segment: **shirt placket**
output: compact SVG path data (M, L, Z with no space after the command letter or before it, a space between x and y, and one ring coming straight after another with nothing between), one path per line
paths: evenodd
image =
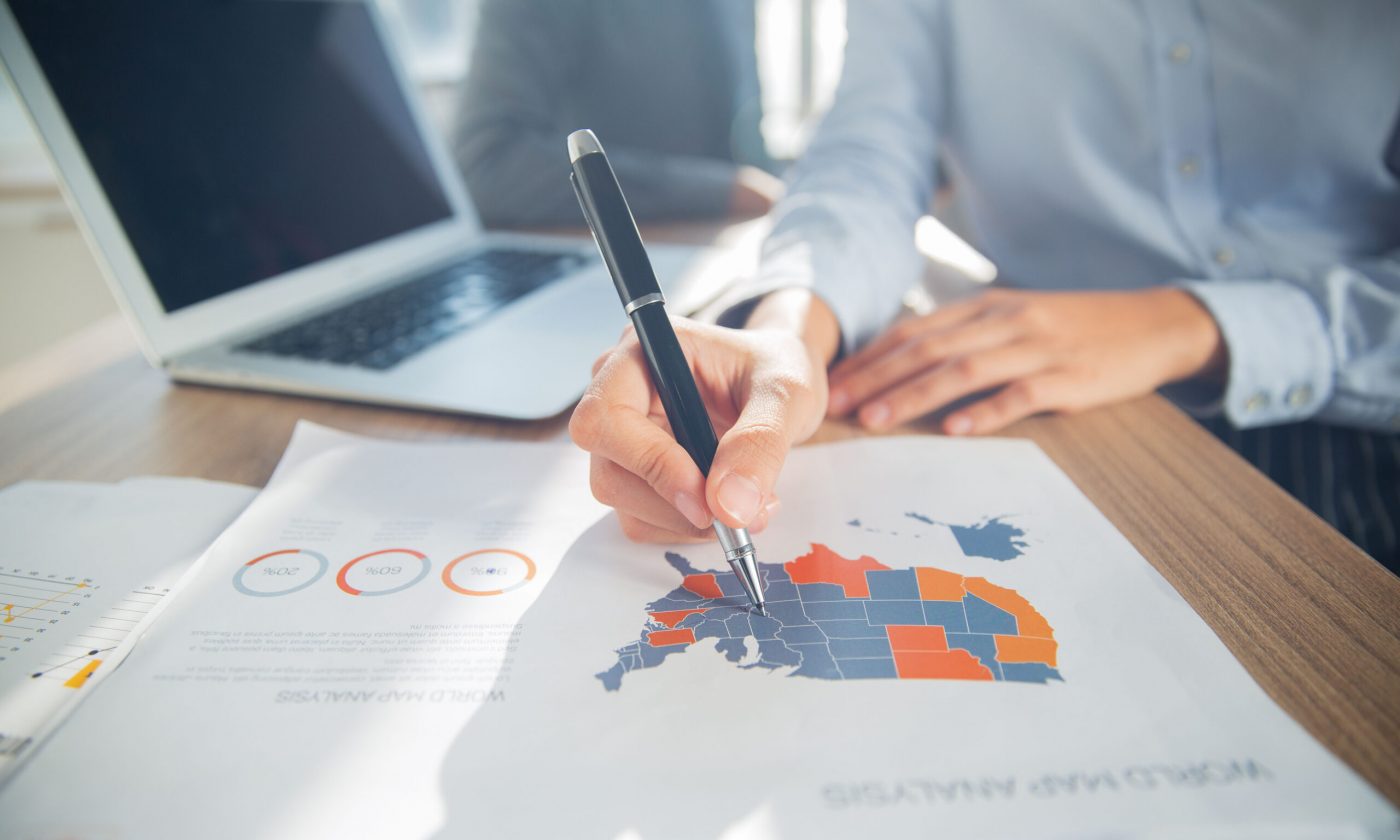
M1220 279L1239 275L1241 256L1223 224L1216 114L1211 90L1210 47L1200 11L1195 3L1178 0L1148 0L1142 4L1148 25L1151 54L1150 66L1157 93L1162 175L1165 201L1171 217L1205 279Z

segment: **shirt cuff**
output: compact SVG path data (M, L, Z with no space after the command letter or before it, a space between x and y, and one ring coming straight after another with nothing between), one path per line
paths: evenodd
M1217 323L1228 350L1229 368L1225 392L1211 405L1192 404L1190 399L1181 400L1192 413L1213 413L1220 410L1237 429L1307 420L1329 402L1334 385L1335 366L1326 326L1319 308L1304 291L1284 281L1192 281L1177 284L1200 300Z

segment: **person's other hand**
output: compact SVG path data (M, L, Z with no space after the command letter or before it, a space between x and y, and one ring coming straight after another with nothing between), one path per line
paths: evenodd
M750 218L766 215L783 193L784 187L782 180L763 170L748 165L739 168L734 181L730 197L729 212L732 217L741 218Z
M1196 298L1181 289L1160 288L1141 291L1093 293L992 290L896 325L858 353L844 360L831 371L829 414L841 417L855 411L862 426L875 430L885 429L937 410L963 398L989 391L987 395L955 410L942 420L941 429L950 435L989 433L1031 414L1048 411L1074 411L1142 395L1166 383L1221 374L1226 364L1224 342L1212 317Z
M591 454L591 489L596 499L616 509L624 533L633 540L649 542L691 542L712 539L711 522L714 516L729 526L762 530L778 503L773 489L790 447L811 435L821 422L826 399L825 365L793 331L778 329L727 329L676 318L672 320L720 440L708 480L672 435L635 334L630 328L619 345L594 364L594 379L570 419L570 433L575 443Z

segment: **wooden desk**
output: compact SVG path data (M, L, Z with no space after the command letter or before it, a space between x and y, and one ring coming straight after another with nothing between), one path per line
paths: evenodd
M1020 422L1007 433L1036 441L1202 616L1271 696L1309 731L1393 801L1400 802L1400 582L1163 399L1154 396L1072 417L1042 417ZM38 359L0 373L0 485L33 478L112 481L139 474L195 476L263 486L299 418L369 435L415 440L446 440L475 436L522 439L564 438L566 419L513 423L172 384L142 361L120 323L108 321ZM813 440L829 441L861 434L850 426L828 422ZM927 430L908 426L901 433L921 433Z

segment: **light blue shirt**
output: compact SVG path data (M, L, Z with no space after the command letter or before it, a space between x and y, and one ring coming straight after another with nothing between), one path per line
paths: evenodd
M1389 0L1218 0L1079 0L1074 3L991 0L851 0L845 70L835 103L790 179L790 193L778 206L756 290L809 285L835 309L849 349L886 327L923 268L911 234L940 182L951 185L964 235L998 266L1000 282L1029 289L1130 289L1173 283L1191 290L1215 316L1231 354L1227 387L1216 405L1239 428L1313 418L1376 429L1400 430L1400 164L1386 159L1400 110L1400 4Z

